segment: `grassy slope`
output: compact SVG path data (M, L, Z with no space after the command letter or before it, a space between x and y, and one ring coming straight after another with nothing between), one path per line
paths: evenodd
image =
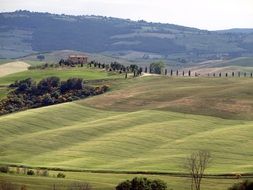
M132 112L117 112L105 111L89 108L73 103L68 103L59 105L32 110L4 116L0 118L0 136L2 140L0 144L1 152L0 162L24 164L36 166L46 166L51 167L114 170L151 171L170 171L174 172L183 171L182 167L185 157L195 149L209 149L213 154L215 159L209 172L213 173L232 172L242 171L243 172L251 172L253 168L252 150L247 147L252 147L252 142L253 134L251 130L253 123L252 121L247 121L227 120L210 117L195 115L188 115L164 111L147 110Z
M186 157L195 149L209 149L213 155L213 163L207 173L248 172L252 172L253 166L253 151L248 147L252 147L253 134L251 129L253 125L252 116L252 95L253 79L243 79L171 78L161 77L144 77L125 81L112 82L112 92L96 97L80 101L25 111L0 117L0 163L12 163L52 167L100 170L160 171L183 172L182 166ZM95 184L96 189L110 189L122 179L133 177L129 175L99 174L85 174L84 180ZM167 177L166 181L173 181L175 189L185 189L189 186L182 182L183 178L173 178ZM230 185L233 181L222 181L216 189L222 189ZM25 178L29 184L38 184L41 179L35 178ZM213 189L213 181L206 185L207 189ZM13 176L2 176L0 178L13 179ZM78 173L70 179L80 179ZM15 181L23 181L23 178L15 177ZM50 179L44 183L50 184L55 179ZM66 77L65 72L61 72L60 77ZM11 78L1 81L6 84ZM37 80L44 75L37 74ZM190 112L197 115L184 114ZM210 116L201 116L196 114L208 115ZM172 111L183 112L183 113L170 112Z
M65 179L60 179L54 178L51 176L57 173L50 172L51 177L41 177L10 175L0 174L0 179L12 182L14 182L20 186L22 184L26 184L28 189L28 190L32 189L41 190L51 190L54 183L57 188L65 189L63 187L67 186L72 183L79 182L87 183L91 184L94 190L113 190L118 183L127 179L131 179L136 176L143 177L147 177L153 179L161 179L165 181L168 185L168 189L181 190L185 190L189 189L190 184L189 179L185 178L166 176L159 176L137 175L115 174L97 174L91 173L69 172L63 172L67 175ZM204 179L202 183L203 189L208 190L224 190L231 186L234 183L241 181L236 179Z
M203 76L207 76L208 73L216 73L217 76L219 72L223 73L223 77L227 72L231 77L231 73L234 72L246 72L249 77L249 74L253 72L253 57L238 57L240 58L236 58L228 60L211 60L202 62L195 66L188 68L189 69L202 75Z
M95 69L79 68L68 68L64 69L60 68L59 69L55 69L35 70L30 70L13 74L8 75L0 78L0 84L2 85L6 85L14 82L17 80L21 80L30 77L37 81L42 80L40 79L52 76L57 76L61 78L63 80L65 80L72 77L78 77L83 78L86 80L104 79L115 78L119 78L120 75L113 73L103 72L105 71Z
M114 87L115 91L103 95L98 97L91 98L79 103L101 109L120 111L124 110L127 111L134 111L146 109L154 109L179 112L214 116L231 119L243 119L252 120L253 116L253 101L252 97L253 93L253 82L252 78L192 78L184 77L186 78L154 77L144 77L118 83Z
M133 64L132 62L122 58L109 56L110 55L91 53L84 52L69 50L61 50L57 51L53 51L51 52L42 53L45 57L46 58L42 61L39 61L37 58L37 54L30 55L26 56L23 58L21 59L32 65L36 65L46 63L44 62L51 63L57 63L62 59L67 59L69 55L77 54L86 55L88 56L89 61L94 60L104 63L110 64L112 62L116 61L122 63L120 64L124 64L128 65Z
M28 70L28 68L30 65L24 62L20 61L15 61L11 62L0 65L0 77L6 76L7 75L16 73Z

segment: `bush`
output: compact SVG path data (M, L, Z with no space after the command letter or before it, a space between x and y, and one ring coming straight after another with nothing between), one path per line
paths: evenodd
M8 173L9 171L9 167L7 166L0 166L0 172L4 173Z
M57 178L65 178L65 174L63 173L58 173L57 176Z
M67 189L68 190L92 190L92 186L91 188L90 184L86 183L74 183L70 185Z
M161 74L162 70L165 66L165 64L164 63L160 61L161 62L155 62L150 64L150 72L153 73L157 74Z
M247 180L244 181L240 183L235 184L231 187L227 190L252 190L253 188L253 182L251 182Z
M47 170L43 170L41 174L41 175L46 177L49 176L49 172Z
M35 172L32 170L28 170L27 173L27 175L35 175Z
M136 177L131 180L132 181L127 180L123 182L120 183L116 188L116 190L166 190L167 188L167 184L161 180L150 180L146 178L140 178Z
M125 181L119 184L116 188L116 190L131 190L131 188L132 186L130 181L128 180Z

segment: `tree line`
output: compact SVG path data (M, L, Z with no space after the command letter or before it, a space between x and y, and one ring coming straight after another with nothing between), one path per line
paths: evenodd
M17 81L10 85L9 84L9 88L14 89L8 94L7 98L0 101L0 115L17 111L24 110L30 108L34 108L56 104L67 102L101 94L108 90L108 86L104 85L97 87L90 86L83 83L83 78L70 78L65 81L61 81L59 77L54 76L43 79L37 83L33 79L29 78L23 80Z

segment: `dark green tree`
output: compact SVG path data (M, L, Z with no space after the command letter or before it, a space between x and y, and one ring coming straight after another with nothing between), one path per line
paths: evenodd
M251 182L247 180L244 181L239 183L234 184L233 186L228 189L229 190L252 190L253 188L253 182Z
M160 74L161 74L162 70L165 66L164 62L160 61L158 62L154 62L150 64L150 69L151 73Z
M131 180L132 181L127 180L120 183L116 188L116 190L166 190L167 188L167 184L161 180L152 180L145 178L140 177L136 177Z

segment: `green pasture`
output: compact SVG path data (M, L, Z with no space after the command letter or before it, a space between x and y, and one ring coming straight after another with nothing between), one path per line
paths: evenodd
M131 112L107 111L86 107L78 104L78 103L69 103L25 111L0 117L0 136L1 140L0 145L0 163L45 167L116 171L129 171L172 172L176 173L185 171L183 166L187 156L196 150L202 149L209 150L213 156L213 161L211 166L206 172L216 174L218 173L252 172L253 168L252 149L248 148L253 146L252 142L253 134L251 129L253 125L253 121L233 120L205 116L185 114L167 111L149 110L144 110Z
M49 69L45 69L43 70L39 69L33 70L29 70L22 72L17 73L8 75L0 78L0 85L7 85L12 83L16 81L17 80L22 80L30 77L37 81L47 77L54 76L60 77L63 81L64 80L75 77L79 77L84 79L85 80L109 79L114 78L123 78L123 75L120 75L116 73L110 72L106 72L102 70L96 69L91 69L83 67L83 68L79 67L77 68L63 68L53 69L55 68Z
M27 176L14 174L0 174L0 180L11 182L18 185L16 186L26 185L27 190L37 189L35 190L52 190L55 184L56 189L65 190L70 184L81 183L87 183L91 185L94 190L114 190L117 184L125 180L130 179L134 177L147 177L151 179L159 179L163 180L167 183L168 189L179 190L186 190L190 189L190 181L188 178L182 177L165 176L157 175L143 175L121 174L105 174L91 173L69 172L63 172L67 175L65 179L59 179L54 176L58 173L49 171L50 177ZM203 189L208 190L227 190L227 188L231 186L235 183L242 181L244 179L229 179L223 178L225 179L220 178L214 179L207 178L203 180L202 185Z

